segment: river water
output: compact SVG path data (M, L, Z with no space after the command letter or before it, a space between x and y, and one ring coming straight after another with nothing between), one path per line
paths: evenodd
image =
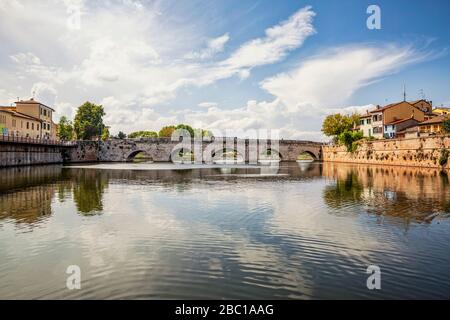
M284 163L279 167L261 166L222 166L129 163L76 166L44 166L0 169L0 298L70 299L174 299L221 298L244 299L309 299L450 298L450 185L448 175L433 169L318 163L306 164ZM81 273L81 289L69 290L66 285L68 266L78 266ZM368 290L366 269L372 265L379 266L381 289Z

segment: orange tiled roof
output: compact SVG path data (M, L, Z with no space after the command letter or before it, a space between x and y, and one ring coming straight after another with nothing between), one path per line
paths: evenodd
M16 104L39 104L44 106L52 110L52 111L56 111L54 109L42 103L37 101L32 98L28 99L30 100L25 100L17 101Z
M396 124L409 120L413 120L417 122L420 122L415 119L411 118L406 118L404 119L396 120L386 124L389 125Z
M448 119L447 117L442 116L438 116L422 122L417 125L421 125L436 124L441 123Z
M32 120L40 122L42 122L42 120L25 114L18 112L15 109L15 107L0 107L0 112L6 112L14 116L15 116Z
M411 103L407 101L402 101L400 102L392 103L382 107L378 108L374 110L370 111L370 113L382 112L385 111L385 110L398 105L402 103L406 103L410 105L411 107L415 108L420 111L423 112L423 111L419 109L419 108L415 106Z

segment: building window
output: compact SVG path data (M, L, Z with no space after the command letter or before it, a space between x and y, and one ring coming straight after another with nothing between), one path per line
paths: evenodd
M34 123L32 123L32 130L34 130Z
M44 109L44 116L48 115L47 114L46 109Z
M27 122L26 129L29 129L29 122Z
M37 125L37 131L39 131L39 125Z

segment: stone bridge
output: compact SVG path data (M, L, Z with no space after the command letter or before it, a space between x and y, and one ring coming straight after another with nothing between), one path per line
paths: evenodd
M101 161L132 161L137 154L142 153L151 158L156 162L168 162L174 160L174 155L178 155L180 151L189 151L195 154L195 161L200 162L206 162L214 157L219 153L233 151L243 160L247 163L255 162L263 158L266 153L277 154L281 161L295 161L300 154L307 153L312 156L315 160L322 160L322 143L308 141L286 140L265 140L229 138L217 138L199 143L180 140L181 141L174 141L170 138L142 138L140 139L127 139L123 140L115 139L102 142L92 143L84 147L91 150L83 150L83 145L79 145L77 152L92 153L92 160ZM86 155L76 154L74 158L86 158Z

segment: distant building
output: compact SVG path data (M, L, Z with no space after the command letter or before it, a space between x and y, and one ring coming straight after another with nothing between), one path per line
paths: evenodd
M384 125L384 138L389 139L402 137L405 136L401 133L399 137L399 132L402 132L408 128L412 127L416 127L420 122L419 121L412 118L407 119L397 120L390 123Z
M360 122L358 128L363 134L366 137L370 137L373 135L372 122L372 115L367 111L366 110L366 114L361 115L360 118Z
M428 101L424 99L420 99L422 100L410 101L409 103L422 111L426 114L428 113L432 113L432 101Z
M418 124L419 131L419 135L422 136L434 135L443 133L443 123L449 118L445 115L441 115L425 121Z
M433 109L433 113L437 114L438 115L450 115L450 108L446 107L440 107Z
M416 125L397 132L397 138L415 138L419 137L419 127Z
M15 103L16 106L0 107L0 133L7 135L21 137L44 139L57 139L57 127L53 120L54 109L36 101L33 98L25 101L22 100Z
M428 105L424 105L423 110L407 101L404 101L396 103L390 104L383 107L378 106L375 110L369 112L372 116L371 122L372 126L372 133L375 138L379 138L389 137L393 134L404 129L404 127L401 128L397 128L396 121L411 119L421 122L425 120L425 112L421 110L429 111ZM395 126L392 126L393 122Z
M17 112L13 109L8 107L0 107L0 134L13 136L33 138L41 138L41 121L33 117Z

